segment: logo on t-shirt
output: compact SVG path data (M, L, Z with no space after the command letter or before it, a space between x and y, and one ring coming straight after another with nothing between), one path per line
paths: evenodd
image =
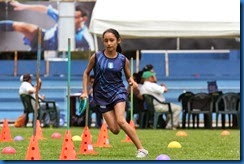
M108 68L112 69L113 67L113 63L111 62L108 63Z

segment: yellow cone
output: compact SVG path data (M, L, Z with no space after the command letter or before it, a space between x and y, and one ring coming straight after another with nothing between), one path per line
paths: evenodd
M176 136L186 137L187 135L188 134L184 131L178 131L176 134Z
M230 132L226 130L222 131L221 134L222 136L226 136L230 135Z
M181 148L181 144L180 143L176 141L173 141L168 144L168 148Z
M80 136L76 135L72 137L72 141L82 141L82 138Z

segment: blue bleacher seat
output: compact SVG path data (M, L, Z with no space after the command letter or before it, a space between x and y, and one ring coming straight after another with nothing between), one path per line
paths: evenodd
M14 61L12 60L0 60L0 75L2 75L13 76L14 74Z

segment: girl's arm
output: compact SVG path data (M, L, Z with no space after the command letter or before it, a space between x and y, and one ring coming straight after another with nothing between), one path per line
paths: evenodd
M83 98L88 98L88 81L90 72L92 69L95 63L95 54L93 54L89 60L88 65L83 74L83 92L80 97Z
M130 67L129 61L126 57L125 68L124 66L124 71L127 81L129 85L135 87L133 88L138 88L138 85L131 76Z

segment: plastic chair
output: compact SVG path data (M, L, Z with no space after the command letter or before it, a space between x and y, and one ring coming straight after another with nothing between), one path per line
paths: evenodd
M208 94L211 95L213 99L213 113L216 113L216 105L215 104L218 99L222 94L223 96L223 92L221 91L215 91L217 92L212 92ZM219 101L218 104L219 108L223 108L224 105L223 100ZM225 127L225 118L223 114L222 121L222 127Z
M151 115L155 116L154 117L153 122L153 128L156 129L158 124L159 117L165 114L167 116L169 114L170 114L171 120L171 125L172 125L171 127L173 128L173 116L171 106L169 102L162 102L158 100L158 99L151 95L147 94L143 94L143 97L147 107L148 113L146 117L146 123L148 123L149 117ZM158 112L155 110L153 101L156 101L162 104L167 105L168 105L168 111L162 112Z
M22 94L21 93L20 98L24 107L24 113L26 113L26 116L25 127L29 121L29 114L32 113L33 113L33 117L32 122L34 121L34 109L32 103L33 102L35 102L35 99L31 96L26 94Z
M204 119L204 126L207 128L212 128L212 117L213 105L213 101L212 96L206 93L197 93L189 99L188 104L188 127L190 127L190 117L193 115L197 115L204 114L204 117L206 117L206 119ZM199 129L199 120L197 120L197 126ZM193 122L193 128L195 128L195 122Z
M55 127L59 127L60 115L60 113L56 106L56 105L55 101L51 100L43 100L39 103L45 105L45 109L44 107L43 109L41 104L40 111L40 118L42 124L43 122L44 126L49 126L51 125Z
M182 128L185 128L186 123L186 119L188 110L187 111L187 106L188 100L195 94L192 92L189 91L185 92L180 95L179 94L178 101L181 102L182 110ZM199 120L199 117L198 118Z
M55 101L51 101L51 100L48 101L44 100L46 101L40 100L42 101L38 101L37 118L38 119L40 120L40 123L44 123L44 126L49 126L47 125L52 124L56 127L59 127L59 112L56 106L56 105ZM24 113L26 113L28 118L29 113L34 113L34 108L33 104L34 105L36 100L31 95L27 94L21 94L20 96L22 103L24 107ZM42 104L46 105L45 106L45 108L43 108ZM26 119L26 124L28 123L28 119ZM34 121L34 114L33 115L33 120L31 121Z
M240 121L240 113L241 109L240 98L239 99L237 103L238 104L237 107L239 119ZM237 119L238 118L234 117L236 115L233 115L233 127L238 127L237 123L238 125L237 120ZM240 93L238 93L239 97L240 97ZM239 123L240 123L240 122L239 121Z
M213 99L214 104L216 103L216 102L221 95L223 95L223 92L221 91L215 91L217 92L212 92L208 94L211 95ZM214 105L213 108L213 112L216 112L216 106ZM224 104L219 104L219 106L223 105Z
M218 122L219 114L223 115L221 117L225 116L227 113L230 117L230 115L235 115L237 119L237 126L239 129L240 125L240 95L238 93L228 92L229 93L225 93L219 97L215 104L216 110L216 127L218 127ZM223 101L224 105L221 109L218 104L219 104L220 101ZM229 127L231 127L231 119L229 116Z

